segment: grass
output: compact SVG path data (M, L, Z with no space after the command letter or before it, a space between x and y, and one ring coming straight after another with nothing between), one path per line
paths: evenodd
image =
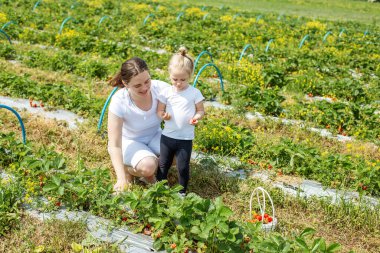
M371 24L380 25L380 3L368 3L367 1L349 0L278 0L242 0L238 1L230 0L212 0L208 1L196 0L179 0L181 1L165 0L172 3L195 4L200 6L229 7L241 12L245 12L247 11L259 13L264 15L270 13L289 15L294 15L312 18L318 18L339 21L357 21L368 25Z
M101 247L104 250L98 252L119 252L113 245L105 243L100 243L95 240L88 237L85 224L78 222L51 220L43 222L26 215L24 215L21 220L19 227L12 230L12 232L0 238L0 252L8 253L29 252L73 252L71 245L73 242L80 244L84 241L87 249L92 249Z

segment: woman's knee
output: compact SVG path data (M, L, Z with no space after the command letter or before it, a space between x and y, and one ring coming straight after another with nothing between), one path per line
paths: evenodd
M145 177L149 177L154 175L158 166L158 163L157 158L153 157L146 157L139 162L136 167L136 170L141 173L141 175Z

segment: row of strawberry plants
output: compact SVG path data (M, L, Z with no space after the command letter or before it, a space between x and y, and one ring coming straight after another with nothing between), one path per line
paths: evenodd
M27 74L20 76L12 73L4 72L0 72L0 87L2 95L28 99L32 98L32 99L45 102L43 103L50 107L57 107L69 110L80 114L84 116L89 116L96 117L99 115L104 102L103 99L90 95L83 94L83 90L60 83L41 83L31 80Z
M242 252L268 250L279 252L285 249L294 252L314 248L315 252L334 252L341 247L337 244L327 245L323 238L311 240L305 236L316 232L311 229L307 229L293 239L285 238L279 235L262 236L259 223L240 222L232 219L233 212L218 198L214 201L203 199L193 193L184 199L178 196L179 187L169 188L163 182L156 184L144 191L136 189L123 195L112 195L112 185L108 170L102 169L87 170L79 161L78 168L67 168L63 156L50 150L42 149L34 152L30 144L25 145L14 139L14 134L1 134L0 144L0 165L8 174L12 174L25 192L25 201L30 203L37 208L43 206L42 202L30 202L36 197L45 197L49 203L43 208L52 209L57 208L63 205L74 210L88 210L94 213L134 227L137 232L144 231L155 239L154 245L155 249L165 249L169 252L195 251L200 252ZM132 211L126 211L124 205L128 205ZM16 197L7 195L6 200Z
M194 147L197 150L209 153L213 153L225 156L237 156L241 160L253 166L253 168L270 169L282 174L298 175L310 179L314 179L329 187L347 188L360 191L360 192L376 196L380 196L380 160L368 159L347 154L333 153L328 153L307 144L295 143L288 138L284 138L275 143L263 143L257 141L257 136L252 133L251 129L235 125L227 119L221 119L217 116L209 114L197 129L197 134Z

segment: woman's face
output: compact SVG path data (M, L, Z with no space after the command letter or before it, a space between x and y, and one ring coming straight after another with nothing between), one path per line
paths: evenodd
M151 79L150 75L148 71L144 71L132 78L129 83L125 85L128 89L128 90L132 95L132 96L144 98L150 96Z

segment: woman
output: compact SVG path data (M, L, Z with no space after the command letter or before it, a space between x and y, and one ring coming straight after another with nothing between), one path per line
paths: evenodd
M144 177L146 181L151 183L155 182L155 173L158 166L158 161L157 157L160 153L161 120L156 113L158 101L157 97L161 90L169 86L167 83L156 80L151 80L147 64L140 58L135 57L122 64L120 72L109 82L112 86L121 88L113 96L109 107L108 120L108 151L117 177L117 181L113 188L117 192L125 190L132 182L133 176Z

